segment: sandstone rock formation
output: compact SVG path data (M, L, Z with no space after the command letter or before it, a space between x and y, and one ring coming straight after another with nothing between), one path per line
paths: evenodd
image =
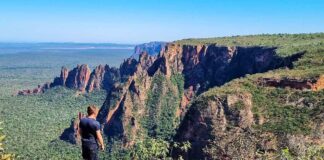
M192 159L199 159L199 157L208 157L211 159L218 157L229 158L233 157L245 159L254 159L256 141L254 136L250 137L248 135L248 131L255 122L251 109L252 109L252 96L248 93L243 93L237 94L228 95L224 98L218 97L213 97L208 100L202 99L195 102L187 113L182 123L176 136L176 140L181 141L191 141L192 147L189 157ZM208 145L216 145L219 149L215 155L203 155L203 149ZM239 149L234 143L242 143ZM244 152L237 150L245 148ZM213 144L209 143L214 140Z
M81 92L91 92L96 89L103 89L108 90L115 82L119 81L120 77L118 69L112 67L112 68L107 65L104 66L102 65L97 66L91 73L89 66L85 64L79 65L75 68L69 71L66 67L62 67L60 76L55 78L52 83L45 83L44 85L40 85L36 88L32 90L26 90L18 91L16 95L26 95L44 93L47 89L52 88L58 86L63 86L68 88L75 89Z
M162 103L169 100L168 93L172 94L175 99L167 103L173 107L168 109L172 117L179 117L184 116L186 109L192 98L212 87L221 85L235 78L241 77L247 74L259 73L282 67L292 68L292 62L301 57L304 53L298 53L292 56L283 58L276 55L275 48L261 47L229 47L213 45L200 45L194 46L171 43L166 46L157 56L151 56L146 53L141 54L138 62L134 63L129 62L123 63L132 66L124 77L125 81L116 83L109 93L100 111L99 120L105 124L105 130L109 137L117 137L121 138L126 146L133 144L136 138L141 137L140 132L145 124L142 123L142 119L149 116L153 111L158 118L166 106ZM235 122L240 128L245 129L255 123L262 123L262 120L255 121L252 116L250 104L246 103L247 109L233 113L233 119L241 119ZM178 90L176 86L171 83L178 74L183 75L184 85L180 87L183 91ZM156 92L157 101L152 105L155 106L154 111L150 109L151 97ZM153 130L161 127L157 124L154 124ZM149 134L156 135L157 133L151 130ZM201 129L194 129L193 131L197 132ZM216 111L220 114L225 111ZM163 81L159 81L162 77ZM228 120L223 120L224 123ZM223 129L222 125L219 126Z
M162 73L169 79L171 75L179 73L184 75L185 79L185 89L192 88L194 92L200 93L211 87L221 85L235 78L249 74L258 73L281 67L292 67L292 62L301 57L304 53L299 53L289 57L283 58L276 56L275 48L259 47L229 47L213 45L199 45L195 46L170 43L161 49L161 53L155 56L151 56L147 52L143 52L140 56L138 62L135 58L130 58L123 62L119 69L113 68L107 66L99 65L91 72L87 65L79 65L75 68L69 71L67 68L63 67L62 68L60 77L55 78L53 82L42 85L33 90L24 90L17 93L19 95L25 95L44 92L46 89L57 86L64 86L78 90L82 92L90 92L96 89L110 89L116 83L123 83L129 81L128 79L135 74L141 74L142 78L146 74L151 77L158 72Z
M94 90L94 89L98 89L103 88L102 83L102 82L104 79L104 75L106 70L105 66L102 66L104 65L100 65L98 66L97 66L91 74L91 77L87 86L87 90L90 92ZM106 67L110 67L108 66L106 66Z
M319 76L319 77L311 79L297 79L285 78L281 79L269 78L259 78L258 83L263 86L279 87L283 88L287 87L295 89L306 90L318 91L324 89L324 75Z
M17 94L18 95L24 95L39 94L45 92L47 89L51 88L51 84L50 83L46 83L42 85L38 85L38 87L34 89L30 89L18 91Z
M89 65L78 65L78 66L69 72L66 81L63 85L69 88L74 88L79 90L80 91L84 92L89 80L91 72L88 66ZM59 77L63 79L64 82L64 77L63 77ZM56 86L55 82L53 85L54 86Z
M83 118L86 116L83 113L79 112L77 118L73 118L71 121L71 124L69 128L65 129L63 133L61 134L60 139L71 143L74 144L81 145L81 137L79 129L79 125L81 118Z

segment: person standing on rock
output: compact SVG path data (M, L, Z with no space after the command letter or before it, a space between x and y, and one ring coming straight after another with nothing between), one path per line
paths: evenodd
M96 120L99 110L96 106L92 105L90 105L87 109L88 116L84 118L81 119L79 125L79 132L81 136L82 148L82 156L84 160L98 160L98 149L104 150L104 145L102 136L100 130L100 123Z

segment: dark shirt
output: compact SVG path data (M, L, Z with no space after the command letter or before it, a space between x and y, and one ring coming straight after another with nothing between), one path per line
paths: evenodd
M80 126L81 132L82 141L85 141L93 143L97 143L97 140L96 131L100 130L100 126L99 122L94 119L90 118L82 118L80 121L79 128Z

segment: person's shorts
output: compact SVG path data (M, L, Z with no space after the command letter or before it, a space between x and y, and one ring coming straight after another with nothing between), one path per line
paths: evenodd
M98 145L93 143L84 143L83 141L82 146L82 156L84 160L98 160Z

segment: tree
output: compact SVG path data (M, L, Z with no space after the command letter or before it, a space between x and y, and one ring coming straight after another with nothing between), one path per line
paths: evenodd
M169 151L169 143L166 141L159 139L147 138L149 139L141 140L143 141L138 141L134 146L131 154L133 159L138 160L160 159L166 159Z

